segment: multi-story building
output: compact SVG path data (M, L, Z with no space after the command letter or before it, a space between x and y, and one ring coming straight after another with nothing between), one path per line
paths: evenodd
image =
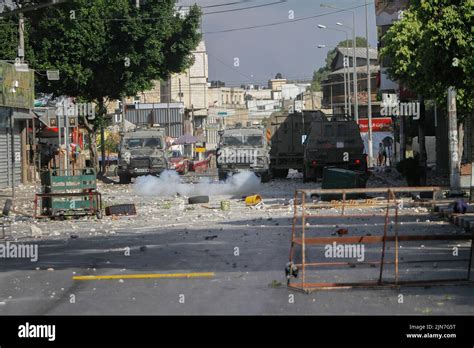
M382 38L395 21L400 19L404 11L408 6L409 0L376 0L375 2L377 33L378 31L378 42L379 50L382 46ZM387 69L390 64L391 59L390 56L380 60L379 93L397 93L399 90L399 86L397 82L390 80L387 74Z
M331 72L327 80L323 81L323 99L322 103L324 108L332 110L332 113L336 115L345 115L345 100L346 96L352 100L352 106L354 105L353 84L353 64L354 48L344 48L340 47L336 49L336 55L331 64ZM367 118L368 110L367 106L368 102L367 87L368 87L367 70L367 48L358 46L355 50L358 93L359 115L360 119ZM375 117L380 115L380 103L377 102L377 75L379 71L378 58L378 53L377 49L370 48L369 51L371 78L371 89L372 113ZM350 90L344 88L344 74L350 81ZM345 56L348 60L349 68L344 68L344 60Z
M208 116L205 129L207 144L207 149L213 149L217 146L218 140L218 130L222 129L226 127L231 127L237 125L246 125L249 120L249 112L246 106L245 99L245 90L241 88L229 87L208 88Z
M165 103L172 102L182 102L193 119L194 128L201 128L205 126L205 120L207 116L208 99L208 58L204 41L202 41L192 53L194 57L194 64L183 73L172 75L170 79L162 83L161 88L161 102Z

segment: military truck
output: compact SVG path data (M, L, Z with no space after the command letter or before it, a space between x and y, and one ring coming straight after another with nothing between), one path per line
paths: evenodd
M310 132L312 122L316 120L321 120L325 119L325 115L321 111L311 110L300 112L274 112L270 117L266 129L266 135L271 144L270 157L270 173L272 178L286 178L290 168L302 172L303 168L304 152L304 147L303 143L306 137Z
M216 154L218 174L221 181L226 180L229 174L245 171L251 171L261 178L262 183L269 181L269 148L264 133L264 129L259 127L237 127L219 131L220 139Z
M142 175L158 175L167 168L167 162L165 154L165 132L164 128L146 128L125 132L122 137L119 153L119 161L117 171L121 184L126 184L130 183L132 178Z
M367 172L367 160L364 151L364 144L360 134L359 127L355 121L340 120L336 121L321 120L319 121L314 121L311 126L311 131L304 144L304 153L303 174L304 182L312 181L321 178L325 167L334 167L351 170Z

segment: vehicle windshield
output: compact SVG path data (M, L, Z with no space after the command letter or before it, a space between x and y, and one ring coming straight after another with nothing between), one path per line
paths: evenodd
M132 148L145 147L162 148L161 139L159 138L131 138L125 140L125 144L126 148Z
M262 137L258 135L250 135L243 138L246 145L248 145L256 147L261 147L262 145Z
M243 146L262 147L263 143L262 141L262 137L259 135L250 135L246 136L238 135L227 135L229 136L224 136L223 140L223 144L227 146Z
M174 150L172 151L167 153L167 157L171 159L172 158L178 158L182 157L182 155L180 151Z

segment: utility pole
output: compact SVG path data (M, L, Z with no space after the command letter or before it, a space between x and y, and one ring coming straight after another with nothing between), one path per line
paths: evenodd
M352 109L351 105L352 101L351 96L351 86L350 67L349 47L349 40L346 40L346 45L347 53L346 58L347 56L347 89L348 93L347 97L348 111L349 119L353 118L352 117Z
M457 110L456 101L457 93L455 87L450 87L448 90L448 132L450 160L450 188L452 193L460 193L460 184L459 155L458 140L457 117Z
M24 29L25 31L24 22L24 16L22 12L19 15L19 37L18 56L20 59L21 64L22 63L24 63L25 54L24 37Z
M126 99L123 95L122 100L122 108L121 113L122 111L121 124L121 130L124 134L125 132L125 128L126 110Z
M373 166L373 145L372 122L372 112L371 89L371 81L370 58L369 41L368 18L368 5L367 0L365 0L365 8L366 30L366 39L367 45L366 43L367 65L367 84L368 102L367 106L368 110L368 160L368 166L371 167Z
M26 159L27 159L26 155L27 153L26 149L27 143L26 141L28 132L28 127L22 129L21 136L21 150L22 154L21 159L21 163L22 181L24 184L27 180L27 163ZM24 18L23 13L19 13L19 37L18 56L19 60L20 58L20 63L24 63L25 52L24 43ZM14 182L12 187L14 193L14 187L15 183ZM14 128L12 128L12 132L14 132ZM17 156L13 156L14 159ZM13 173L14 178L15 173Z
M354 112L355 120L358 125L359 122L359 112L358 91L358 85L357 68L356 47L356 27L355 12L353 12L353 58L354 90L354 95L355 101Z

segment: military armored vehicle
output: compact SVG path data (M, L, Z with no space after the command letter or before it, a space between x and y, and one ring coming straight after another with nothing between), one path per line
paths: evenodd
M119 164L117 170L121 185L130 183L132 178L142 175L158 175L167 168L167 162L165 154L165 130L162 128L145 128L127 132L123 134L119 152Z
M220 140L216 154L218 172L219 176L219 180L226 180L229 174L245 171L251 171L261 178L262 183L269 181L269 148L265 137L263 128L255 127L238 127L236 128L226 129L219 132Z
M360 133L359 127L355 121L329 121L314 121L311 126L311 131L304 144L304 152L303 177L305 182L322 178L323 170L326 166L358 171L367 172L367 160L364 151L364 145Z
M290 168L302 172L303 168L304 152L304 141L306 137L310 132L312 122L316 120L326 120L325 116L321 111L311 110L300 112L290 112L286 111L280 112L274 112L270 117L266 129L266 135L271 144L270 157L270 173L272 178L286 178Z

